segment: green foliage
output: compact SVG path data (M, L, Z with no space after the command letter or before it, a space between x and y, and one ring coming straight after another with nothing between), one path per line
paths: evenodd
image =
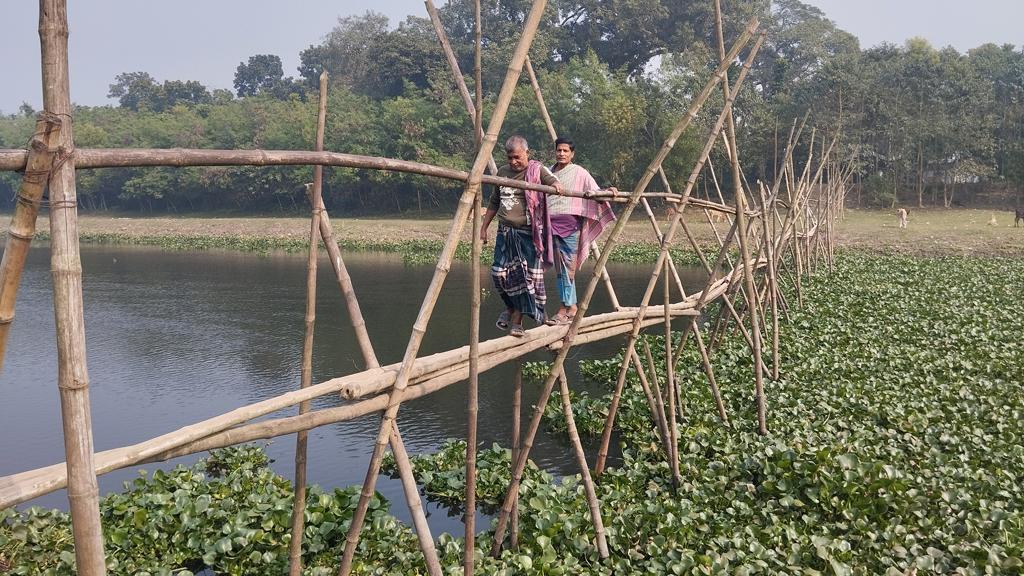
M267 456L257 447L243 446L219 450L190 468L180 466L168 472L160 470L125 484L125 493L106 496L100 501L108 571L113 574L189 574L208 568L219 574L281 573L286 571L292 503L291 483L269 470ZM32 507L23 513L10 509L0 511L0 565L10 564L10 574L57 575L74 573L74 558L69 515ZM357 487L327 493L313 486L307 495L304 561L308 574L323 574L340 556L351 515L359 497ZM418 564L414 554L402 552L415 550L415 539L410 530L400 525L387 511L387 502L378 495L372 501L364 533L380 547L373 550L362 548L356 573L370 573L370 566L384 562L386 557L400 558L411 566Z
M414 455L410 458L414 476L428 498L450 506L461 512L465 501L466 441L450 439L442 444L435 453L427 455ZM488 448L478 448L477 455L476 497L481 509L488 513L495 513L501 504L511 477L511 451L495 444ZM530 483L551 483L551 477L529 461L524 476ZM383 460L382 470L397 478L398 474L393 455L388 453Z

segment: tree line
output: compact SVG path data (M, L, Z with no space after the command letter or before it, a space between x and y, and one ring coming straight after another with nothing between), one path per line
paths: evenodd
M978 203L1019 203L1024 179L1024 53L1013 46L986 44L962 54L952 48L935 48L922 39L861 49L854 36L837 28L820 10L796 0L723 1L726 38L734 38L750 17L757 15L768 35L734 108L746 179L772 181L790 126L809 111L808 129L817 127L816 146L842 127L838 156L856 159L857 202L865 205ZM118 105L75 108L75 137L78 147L311 149L314 140L319 72L326 70L330 78L325 149L465 168L475 152L471 126L428 18L410 17L393 27L384 15L369 13L341 18L323 40L301 51L297 77L286 76L279 55L254 54L234 70L234 91L208 88L195 80L158 80L142 70L116 76L108 94ZM578 159L604 183L629 188L715 66L717 41L712 3L665 0L560 0L550 2L530 54L557 130L577 141ZM203 167L82 170L79 174L79 200L85 208L150 211L295 211L305 206L303 183L311 181L311 167ZM324 196L329 205L357 214L427 211L448 207L457 197L458 184L410 174L326 168ZM486 120L530 4L529 0L486 0L482 3L484 110ZM550 161L549 138L525 74L510 105L502 138L515 132L526 136L540 159ZM469 86L473 87L473 3L452 1L439 11ZM666 166L667 172L685 178L722 103L715 95L694 127L680 139ZM0 148L24 148L33 129L35 111L28 105L0 119ZM19 176L0 174L0 207L10 207ZM806 137L797 162L811 153ZM715 166L725 166L725 157L712 157Z

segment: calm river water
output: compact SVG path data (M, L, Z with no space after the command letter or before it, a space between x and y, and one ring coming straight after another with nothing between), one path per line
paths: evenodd
M87 347L95 447L99 451L134 443L299 387L305 292L305 255L293 254L258 255L229 252L170 252L140 247L82 246ZM19 292L16 313L0 383L0 476L56 463L64 460L58 392L49 249L42 246L32 248ZM433 266L406 266L395 254L346 254L346 259L381 365L400 361L423 296L434 270ZM312 430L309 445L309 481L327 488L361 484L378 428L379 415ZM313 382L359 371L362 363L329 262L320 258ZM449 437L465 437L466 384L456 384L429 396L403 404L398 418L409 453L432 451ZM463 346L468 340L469 268L460 262L452 268L421 349L420 356ZM479 437L483 446L497 441L507 446L511 428L511 368L500 367L480 375ZM573 474L577 471L567 442L560 436L541 433L530 457L553 474ZM637 304L649 278L650 266L617 265L609 267L622 303ZM294 436L281 437L266 447L277 473L293 477ZM405 520L408 514L398 481L381 475L377 489L392 501L392 513ZM569 359L611 357L622 344L621 337L575 349ZM491 320L502 306L489 289L483 303L482 340L502 335ZM461 531L461 522L442 509L429 507L433 531ZM138 472L129 468L99 477L101 495L118 489ZM30 503L67 509L64 491L38 498ZM539 392L539 384L524 383L524 409L531 406ZM149 470L194 462L201 454L142 467ZM688 271L684 280L688 290L704 281L697 271ZM611 309L600 289L592 313ZM557 299L553 277L549 279L549 310L554 310ZM315 400L314 407L338 405L336 396ZM595 385L571 379L573 387L587 388ZM549 359L551 355L539 351L531 359ZM491 288L486 275L481 286Z

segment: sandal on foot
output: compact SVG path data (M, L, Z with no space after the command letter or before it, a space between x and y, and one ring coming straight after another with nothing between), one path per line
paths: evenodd
M574 317L561 312L548 319L545 323L547 325L567 325L571 323Z
M518 337L523 337L525 334L525 330L521 324L512 324L509 332L511 336Z
M509 330L510 314L507 309L500 313L495 323L496 327L502 330Z

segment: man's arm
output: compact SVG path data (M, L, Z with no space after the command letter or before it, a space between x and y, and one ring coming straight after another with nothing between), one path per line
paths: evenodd
M555 188L556 192L560 194L565 192L560 180L545 166L542 166L540 172L540 177L541 183Z
M488 236L487 231L490 224L497 212L496 209L488 207L483 216L481 224L480 233L481 239L485 245L488 240Z

